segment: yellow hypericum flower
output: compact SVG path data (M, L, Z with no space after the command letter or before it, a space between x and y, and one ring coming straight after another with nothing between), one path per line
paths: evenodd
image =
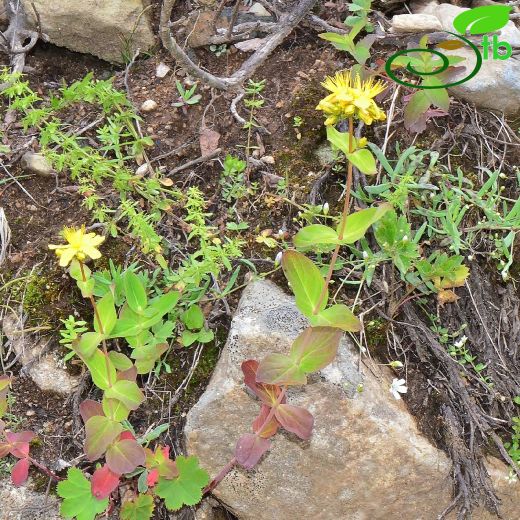
M101 254L97 247L104 242L105 238L94 233L86 233L84 225L78 229L65 227L62 232L67 244L61 245L48 245L49 249L54 250L59 258L59 265L65 267L75 258L82 261L88 257L94 259L100 258Z
M360 118L369 126L374 121L387 119L385 113L378 107L373 98L382 92L386 87L382 81L374 81L372 77L365 81L361 81L360 77L357 73L354 80L349 71L337 72L334 77L328 76L322 84L325 88L332 93L321 100L316 109L323 111L327 118L325 122L327 126L334 125L340 121L352 117Z

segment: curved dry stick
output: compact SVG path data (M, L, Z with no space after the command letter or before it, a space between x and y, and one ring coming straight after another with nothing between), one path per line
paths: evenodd
M290 12L282 15L278 24L278 30L267 38L265 44L243 63L239 69L229 77L222 77L216 76L202 69L192 61L182 48L177 43L170 30L170 17L176 0L164 0L161 10L160 23L160 34L161 40L166 49L172 54L174 58L190 72L210 86L222 90L231 90L238 87L246 80L252 76L257 69L284 40L301 20L307 15L315 4L317 0L301 0L295 8Z

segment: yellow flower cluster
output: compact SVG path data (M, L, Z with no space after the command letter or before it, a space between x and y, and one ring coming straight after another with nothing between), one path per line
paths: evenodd
M372 78L362 82L360 76L356 74L354 80L349 71L337 72L334 77L328 76L322 84L325 88L332 93L321 100L316 109L323 111L327 118L324 125L328 126L335 125L340 121L352 117L358 118L365 122L365 124L370 125L375 121L381 121L386 119L385 113L378 107L373 98L385 90L386 86L380 81L375 82Z
M68 244L61 245L48 245L49 249L54 250L59 258L59 265L65 267L71 262L74 257L83 262L88 257L94 259L100 258L101 254L97 247L104 242L105 238L94 233L86 233L85 225L78 229L65 227L63 230L63 235Z

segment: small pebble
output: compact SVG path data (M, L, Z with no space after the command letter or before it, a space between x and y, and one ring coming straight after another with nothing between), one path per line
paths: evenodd
M149 100L144 101L142 105L141 106L141 111L146 112L150 112L154 111L157 107L158 106L156 102L153 100L149 99Z
M169 66L162 62L157 65L156 70L156 77L160 78L164 78L168 73L171 69Z
M33 410L27 410L26 412L26 416L30 417L35 415L36 412Z
M271 164L271 165L275 164L275 160L273 156L269 155L266 155L261 158L261 160L266 164Z

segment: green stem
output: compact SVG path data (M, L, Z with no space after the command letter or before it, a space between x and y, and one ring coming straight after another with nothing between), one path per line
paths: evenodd
M348 161L346 188L346 192L340 225L339 240L340 242L343 238L346 226L346 220L349 213L351 190L352 185L353 167L352 163ZM335 248L333 253L323 288L318 299L318 301L313 311L314 316L318 313L327 293L328 287L330 283L341 245L338 243ZM354 130L353 125L353 118L349 117L349 153L354 152L353 137Z

